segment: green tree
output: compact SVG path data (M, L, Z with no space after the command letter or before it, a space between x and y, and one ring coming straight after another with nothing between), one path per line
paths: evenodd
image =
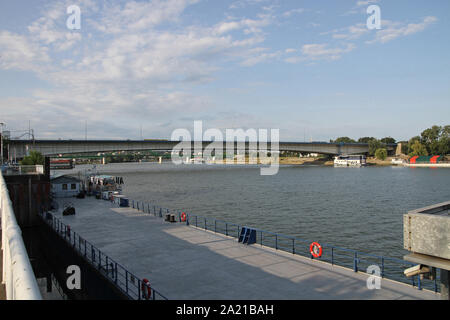
M428 152L425 146L418 141L416 140L410 147L411 152L410 150L409 156L427 156L428 154Z
M358 141L360 143L368 143L372 140L378 140L374 137L361 137L363 138L359 138Z
M441 138L438 143L438 150L439 150L438 154L441 155L445 155L450 154L450 138Z
M421 142L424 144L429 144L433 142L438 140L441 134L442 128L442 127L435 125L425 130L421 133Z
M401 153L404 154L408 154L408 141L400 141L397 143L401 143Z
M394 138L390 137L387 137L383 138L380 140L382 143L389 144L395 144L396 142L396 140Z
M421 134L420 138L420 142L426 147L428 154L435 155L447 155L450 151L450 125L442 126L433 125L432 127L424 130Z
M420 136L414 136L416 137L412 137L408 142L408 152L407 150L406 154L411 154L409 153L413 152L412 147L415 143L415 142L419 142L419 144L421 140Z
M334 143L356 143L356 141L348 137L340 137L335 140L334 139Z
M33 151L30 151L29 155L24 157L22 161L19 163L22 165L44 165L45 161L45 159L43 155L40 152L32 150Z
M441 155L445 155L450 153L450 125L447 125L442 128L440 137L438 143L438 153Z
M385 160L387 157L387 150L384 148L380 148L378 149L377 149L375 153L375 157L380 160Z
M385 148L385 144L380 141L380 140L375 139L368 141L369 149L369 154L370 156L374 156L377 149L384 148Z
M442 129L442 127L435 125L425 130L421 133L421 141L420 141L426 148L428 153L431 154L435 154L439 152L439 146L438 142L441 135Z

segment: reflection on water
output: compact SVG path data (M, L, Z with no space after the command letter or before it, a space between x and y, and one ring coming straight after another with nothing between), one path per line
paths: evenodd
M124 193L132 199L151 202L164 207L190 212L197 215L209 217L320 242L377 254L401 258L403 254L403 226L402 215L409 210L449 200L450 196L450 169L388 167L340 168L320 166L281 166L278 174L274 176L261 176L258 166L234 165L230 166L216 165L187 165L175 166L171 164L141 163L131 164L110 164L96 167L101 172L123 176L125 182ZM81 170L93 166L78 166L74 170Z

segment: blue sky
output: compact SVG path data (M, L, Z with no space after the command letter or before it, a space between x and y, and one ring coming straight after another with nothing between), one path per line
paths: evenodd
M139 139L141 130L145 138L169 138L173 130L179 128L193 128L193 120L203 120L203 128L256 128L280 128L280 139L286 141L327 141L336 137L391 136L399 140L410 138L433 124L445 125L450 123L449 1L401 0L342 0L338 1L256 0L78 1L1 1L0 11L0 119L11 130L25 130L30 119L37 138L84 138L86 120L88 125L88 138L108 138ZM365 11L371 3L380 6L382 22L380 30L369 30L365 24L369 15ZM81 30L68 30L66 8L75 4L81 8Z

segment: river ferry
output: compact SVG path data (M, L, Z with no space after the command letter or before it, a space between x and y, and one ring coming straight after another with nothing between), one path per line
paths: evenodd
M355 166L357 167L366 165L366 156L364 155L341 155L334 158L334 166L343 166L347 167L351 166Z
M88 195L89 194L93 194L103 198L105 193L112 194L121 194L122 190L123 179L122 177L118 177L106 175L91 175L86 177L86 182L85 182Z
M400 158L393 158L391 161L392 164L395 165L404 165L402 164L406 163L406 161Z

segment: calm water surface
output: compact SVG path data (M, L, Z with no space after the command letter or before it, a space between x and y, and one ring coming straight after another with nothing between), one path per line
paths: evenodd
M98 172L123 176L125 183L123 191L130 199L151 202L163 207L189 212L196 215L209 217L320 242L381 255L401 258L405 252L402 248L403 240L402 215L409 210L450 200L450 169L390 167L340 168L320 166L282 166L276 176L261 176L259 167L239 166L180 165L147 163L97 165ZM78 166L76 170L93 167L91 166Z

